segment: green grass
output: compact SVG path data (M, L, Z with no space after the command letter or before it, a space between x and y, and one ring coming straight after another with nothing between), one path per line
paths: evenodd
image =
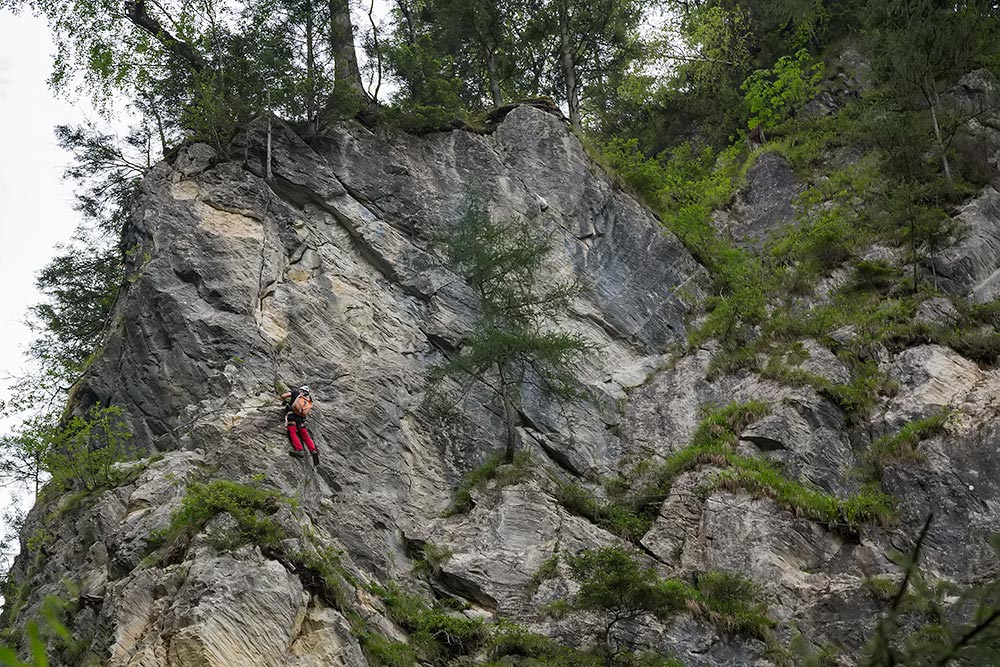
M768 462L748 457L731 457L730 468L716 473L705 485L705 491L725 490L733 492L747 492L754 496L771 498L781 506L794 513L833 527L856 529L864 524L885 523L894 516L893 502L891 497L873 488L866 487L856 495L843 499L785 478L780 471Z
M447 517L469 512L475 506L471 495L473 490L485 488L491 481L495 481L499 488L523 481L529 477L533 469L533 462L531 456L527 451L520 450L515 452L513 461L509 464L503 464L504 454L503 450L496 452L487 457L482 464L465 475L456 492L455 499L443 515Z
M538 590L542 583L558 576L559 554L555 553L542 564L529 581L527 587L529 594L533 596Z
M666 656L641 656L646 662L636 662L640 655L626 651L609 663L607 658L598 651L568 647L504 619L492 622L466 617L441 601L431 603L391 583L387 586L373 585L369 588L381 601L389 618L406 632L408 641L404 643L390 639L375 631L357 614L350 614L352 626L371 664L381 667L414 667L419 664L433 666L480 664L496 667L521 664L537 667L596 667L641 665L645 667L680 667L680 663Z
M677 477L686 472L705 465L723 468L700 491L705 494L721 489L747 492L760 497L770 497L787 509L832 527L856 528L864 524L886 522L894 515L891 497L870 488L844 500L785 477L779 468L764 459L736 454L739 434L748 426L767 414L768 406L760 401L730 405L712 412L700 422L689 445L673 453L661 465L640 465L633 476L614 480L615 495L603 499L578 484L565 482L557 485L556 499L571 512L587 519L626 540L638 542L651 526Z
M415 651L406 643L390 639L379 633L366 629L356 633L368 662L375 667L414 667L418 664Z
M696 595L691 598L696 604L699 613L710 620L718 628L726 632L751 636L761 639L767 639L776 622L770 617L766 606L763 602L763 592L760 586L744 575L734 572L715 570L696 575Z
M946 408L926 418L911 422L902 427L899 432L881 437L872 442L864 456L865 475L871 479L880 479L882 469L891 461L913 462L922 460L926 457L918 448L920 442L943 432L949 412Z
M899 584L889 577L883 576L871 576L864 579L863 585L873 596L880 600L887 601L893 598L897 593L899 589Z
M228 480L214 480L207 483L194 483L189 486L179 508L166 528L151 535L149 542L155 546L170 545L180 540L187 540L202 530L209 521L218 514L224 512L229 513L237 523L236 528L231 534L214 536L217 547L230 549L249 543L272 547L276 546L285 536L284 532L271 517L277 510L279 502L291 502L278 493Z
M308 590L315 592L330 606L345 614L349 612L353 595L353 589L358 583L345 569L341 562L341 552L331 547L322 549L304 550L291 554L290 559L294 564L300 579Z

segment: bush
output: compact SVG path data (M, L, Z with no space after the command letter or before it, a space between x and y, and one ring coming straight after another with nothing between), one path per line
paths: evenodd
M126 473L118 464L128 459L129 453L125 445L132 435L122 422L120 409L115 406L104 408L94 405L85 417L76 415L61 427L54 427L47 433L49 444L43 458L44 465L57 485L78 483L87 491L91 492L104 488L114 487L124 479Z
M763 592L760 586L753 582L750 578L738 573L722 571L710 571L697 575L696 586L699 594L697 601L710 620L725 631L743 634L763 639L767 639L770 629L776 624L767 614L767 608L763 601Z
M190 485L178 511L174 514L168 527L151 535L150 542L155 545L170 544L179 539L189 539L199 532L213 517L222 512L228 512L238 524L233 534L226 537L228 549L249 543L272 547L276 546L285 536L284 532L270 516L277 511L279 501L289 501L276 492L269 491L227 480L215 480L208 483L194 483Z
M793 55L782 56L771 69L756 70L741 85L750 114L749 125L751 129L760 125L767 129L792 115L813 97L824 71L822 62L816 62L806 49L801 49Z
M600 640L611 654L613 646L635 647L639 641L632 628L624 626L620 621L637 621L646 614L665 621L685 610L701 615L721 629L765 638L774 623L767 615L767 609L761 600L761 589L746 577L737 574L717 571L699 574L696 587L678 579L660 578L653 568L645 566L621 547L608 547L600 549L587 550L567 559L572 574L581 586L571 605L571 609L596 613L604 617Z

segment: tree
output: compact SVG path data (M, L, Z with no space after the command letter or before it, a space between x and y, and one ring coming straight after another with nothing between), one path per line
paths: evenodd
M496 223L480 208L472 206L456 224L446 231L441 241L448 263L468 283L479 302L480 313L476 328L463 340L460 352L435 369L434 378L450 377L480 383L492 391L501 402L506 429L505 459L512 462L515 450L515 430L522 386L527 382L535 382L545 391L558 396L570 396L573 390L572 363L588 346L582 337L552 329L554 321L581 290L575 282L556 282L544 289L538 286L551 243L533 233L525 221L513 218Z
M575 609L598 613L602 619L600 637L608 667L615 665L618 655L636 648L634 630L628 625L648 615L664 620L683 610L694 591L681 581L659 578L653 568L645 566L621 547L606 547L599 549L586 550L568 559L572 576L581 586L572 604Z
M607 83L615 73L624 72L630 61L637 56L639 23L648 4L645 0L549 0L548 11L553 15L556 28L558 76L568 108L571 125L578 132L582 132L582 108L589 97L595 97L601 89L614 88Z
M941 89L972 69L989 64L1000 54L1000 11L992 0L868 0L862 10L864 33L868 47L874 55L873 70L901 107L912 108L916 103L925 106L930 112L937 151L945 177L952 182L952 172L948 154L948 147L961 122L946 123L940 96Z

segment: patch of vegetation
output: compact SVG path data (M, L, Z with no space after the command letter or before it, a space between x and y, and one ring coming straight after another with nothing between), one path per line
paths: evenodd
M235 520L236 526L230 535L216 537L224 541L228 549L247 544L256 544L268 547L275 547L285 536L281 528L271 517L278 509L278 502L292 502L278 493L228 480L214 480L207 483L194 483L190 485L178 511L174 514L168 527L151 535L149 542L156 546L171 545L179 541L186 542L203 529L208 522L219 513L227 513Z
M410 635L410 645L422 660L434 662L447 661L461 655L471 654L487 640L490 631L482 619L472 619L441 605L429 605L418 596L407 593L395 584L387 587L373 587L373 591L382 599L390 618Z
M677 477L704 464L724 468L700 489L706 495L716 489L739 490L771 498L792 511L828 525L854 528L867 523L887 521L893 514L892 498L872 488L865 488L858 494L844 500L786 478L775 465L763 459L736 454L739 435L746 427L766 414L769 407L761 401L730 405L712 412L700 423L689 445L673 453L662 464L638 466L633 490L620 490L618 495L605 499L576 484L563 482L556 489L557 500L570 511L585 518L627 540L638 541L650 528ZM616 480L615 486L620 489L633 489L627 482Z
M886 523L894 514L893 498L872 487L866 487L857 494L844 500L822 491L810 488L799 482L789 480L776 468L768 462L747 457L737 457L736 461L730 459L731 467L715 474L706 484L706 491L721 489L737 492L742 491L757 496L772 498L780 505L796 513L829 526L855 529L861 525L873 523Z
M529 452L521 450L514 453L513 459L509 464L505 464L505 452L497 452L491 455L478 467L466 474L456 493L456 497L450 507L444 513L445 517L469 512L475 506L471 494L473 490L485 488L491 481L495 481L499 488L523 481L529 477L533 468L533 462Z
M693 600L697 603L700 614L708 618L711 622L724 631L767 639L775 623L767 614L767 608L763 601L763 592L760 586L744 575L733 572L715 570L696 575L696 587L698 594Z
M928 417L908 423L895 434L883 436L872 442L865 454L865 472L869 478L878 479L884 466L891 461L922 461L925 455L917 449L920 442L943 432L950 411L945 409Z
M325 602L342 613L349 613L354 588L358 582L346 571L341 562L341 553L330 546L324 549L304 550L291 554L290 559L294 564L301 580L307 589L317 592Z
M623 651L610 656L600 649L584 650L568 647L504 619L491 624L481 619L469 618L442 601L428 603L418 596L405 592L396 583L386 586L372 585L370 590L382 600L388 616L408 634L408 643L398 642L372 630L368 624L356 614L351 616L352 625L371 663L386 667L413 667L418 664L441 665L471 664L469 660L492 667L504 667L524 661L535 667L680 667L680 663L666 656L640 652Z
M413 572L419 574L433 575L435 576L439 575L441 571L441 566L451 558L453 554L451 550L447 548L430 542L420 544L419 552L414 559Z
M53 650L64 664L78 664L90 647L90 639L75 638L70 629L73 614L78 611L78 604L54 595L47 595L42 601L37 611L37 617L27 622L19 636L14 635L13 619L11 620L8 631L0 635L0 664L4 667L48 667ZM71 596L78 596L79 591L76 585L64 579L63 584L68 590ZM23 661L19 655L19 648L21 655L27 655L30 662Z
M886 601L890 600L898 593L899 587L899 583L887 576L871 576L864 579L863 584L866 589L875 597L880 600Z
M545 560L529 581L527 587L529 594L533 596L538 590L542 583L558 576L559 553L557 552Z
M696 587L681 580L660 578L653 568L645 566L635 557L620 547L607 547L602 549L586 550L567 559L572 575L581 587L570 604L574 610L595 613L602 619L598 638L605 654L614 655L623 650L636 651L641 645L635 623L648 616L667 621L680 612L689 611L710 621L726 631L766 638L773 624L762 601L760 588L741 575L717 571L700 574Z
M417 667L417 655L413 648L407 643L390 639L379 633L368 629L355 631L368 662L375 667Z
M630 503L617 500L601 498L582 486L572 482L560 482L555 489L555 498L562 506L572 513L585 518L615 535L633 541L640 539L650 527L652 518L638 512Z

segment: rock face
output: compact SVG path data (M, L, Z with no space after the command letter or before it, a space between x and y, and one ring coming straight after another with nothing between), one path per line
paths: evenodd
M1000 191L992 185L984 189L982 193L965 207L956 219L960 226L960 240L933 259L933 267L943 278L942 285L952 292L969 295L973 301L981 303L988 302L1000 297Z
M416 137L343 125L308 144L279 122L251 125L225 157L197 144L150 171L128 229L133 265L101 353L73 393L75 410L109 404L121 407L137 450L157 455L134 465L122 485L81 500L44 495L25 523L25 548L12 571L20 592L3 619L19 629L49 594L74 597L73 631L88 642L84 658L59 658L63 664L151 667L375 665L359 639L361 623L394 641L408 638L370 591L395 582L467 603L466 615L510 619L573 645L595 633L585 620L551 618L541 608L575 591L565 564L539 583L537 575L554 555L621 543L619 537L556 502L552 479L579 481L614 477L641 461L662 461L689 445L706 408L738 401L767 401L769 412L739 433L739 453L769 460L793 480L841 497L857 492L865 441L948 406L959 408L941 433L920 445L927 457L916 466L889 469L884 483L901 497L898 523L850 530L801 517L771 498L705 485L716 472L710 463L677 476L652 526L634 545L661 574L689 579L714 568L743 572L762 585L782 642L797 628L815 641L840 645L848 665L884 606L864 588L865 577L896 572L884 553L913 540L929 507L939 508L940 529L930 540L930 565L959 582L982 576L990 533L1000 528L997 454L1000 376L942 347L922 346L880 363L900 389L880 406L873 421L857 428L829 396L807 386L788 386L746 371L712 378L710 348L670 355L685 336L685 314L707 296L707 274L645 208L613 185L557 116L520 106L488 136L459 131ZM532 456L532 471L509 485L473 489L470 512L443 517L463 476L499 448L505 434L501 407L484 388L474 387L449 411L434 398L428 378L431 367L459 348L475 322L477 305L468 287L442 263L432 240L475 201L494 217L519 216L553 240L548 274L587 285L558 326L584 336L592 346L577 372L586 398L562 405L539 391L527 390L518 417L517 444ZM236 520L226 512L171 546L156 545L194 483L222 479L253 482L288 499L269 508L280 542L231 543ZM696 666L774 665L774 651L758 639L726 633L695 614L639 627L645 642ZM798 183L782 158L764 155L733 208L734 235L750 246L790 220ZM282 386L309 383L318 402L309 424L320 451L321 466L290 457L276 396ZM806 339L794 366L833 385L848 381L848 370L830 348ZM957 292L987 295L996 260L956 257L949 279ZM925 317L944 318L950 306L937 303Z
M747 186L737 194L735 201L728 210L716 213L714 224L724 236L731 238L737 245L757 247L762 244L770 232L794 222L796 213L794 204L804 188L796 178L791 166L783 156L768 152L761 155L747 173Z

